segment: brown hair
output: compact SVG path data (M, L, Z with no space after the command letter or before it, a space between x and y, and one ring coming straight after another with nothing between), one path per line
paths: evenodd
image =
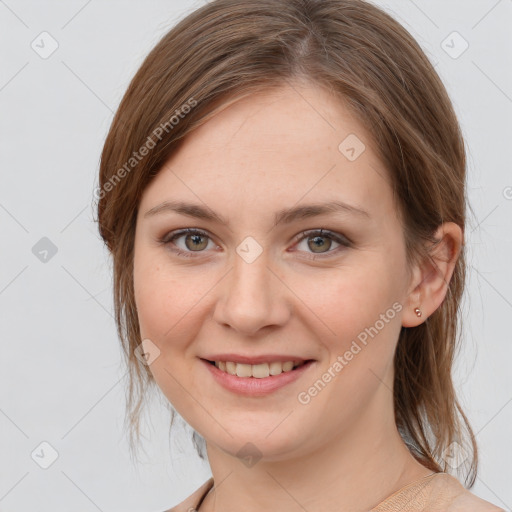
M292 78L327 88L338 96L364 125L374 147L389 173L397 207L403 222L408 263L429 257L428 245L437 243L433 235L440 223L452 221L464 229L466 217L466 158L463 138L451 101L438 75L414 38L388 14L364 0L214 0L188 15L169 31L148 55L128 87L112 123L100 159L98 212L99 231L113 257L114 299L117 328L130 373L127 406L131 436L139 436L139 416L148 384L155 384L149 369L136 358L133 352L141 342L133 286L134 225L142 192L187 134L236 99L264 89L279 87ZM452 442L460 443L468 453L466 486L473 487L478 463L477 447L471 427L457 399L451 373L460 335L458 324L466 269L464 243L442 305L418 327L401 329L395 356L394 403L396 424L411 453L431 471L448 471L445 453Z

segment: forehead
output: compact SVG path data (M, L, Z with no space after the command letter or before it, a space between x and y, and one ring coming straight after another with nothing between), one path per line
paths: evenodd
M262 91L240 99L230 104L188 135L144 194L143 203L150 207L159 200L180 199L200 200L215 210L249 216L262 210L276 211L284 205L291 206L302 200L309 202L338 198L351 204L365 205L365 209L378 214L392 207L391 193L385 169L372 150L370 141L363 126L338 98L319 86L289 83L278 89Z
M258 149L282 153L287 147L297 155L314 153L317 158L320 152L327 150L334 144L338 145L345 136L352 133L362 139L368 139L363 126L344 104L340 98L333 95L320 85L294 83L290 82L278 88L263 90L237 100L225 107L211 119L194 131L184 144L184 148L189 145L201 145L203 149L215 151L220 148L226 148L233 152Z

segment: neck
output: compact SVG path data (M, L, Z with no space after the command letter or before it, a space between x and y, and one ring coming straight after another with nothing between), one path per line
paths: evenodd
M367 409L364 415L348 429L332 437L312 451L276 461L263 458L251 467L246 467L240 460L213 444L207 443L208 457L214 480L214 487L201 504L200 512L238 512L241 508L246 512L258 512L262 509L317 512L328 510L368 511L406 485L433 472L419 463L410 453L396 428L392 407L387 407L388 413L383 422L383 409L376 399L374 407Z

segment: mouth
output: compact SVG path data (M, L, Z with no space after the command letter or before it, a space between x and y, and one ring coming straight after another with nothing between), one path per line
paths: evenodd
M231 361L217 361L202 359L219 370L230 375L242 378L250 378L261 379L279 375L286 372L290 372L314 360L296 360L280 362L282 361L265 362L258 364L252 364L238 363Z
M273 361L266 363L250 364L200 358L202 363L215 382L230 392L249 397L261 397L266 396L290 385L309 372L309 369L315 366L316 360Z

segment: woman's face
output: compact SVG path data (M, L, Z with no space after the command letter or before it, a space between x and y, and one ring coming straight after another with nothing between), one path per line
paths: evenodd
M396 212L386 172L372 150L366 132L341 103L319 87L296 85L238 100L192 133L145 190L138 213L135 243L134 288L142 339L148 339L160 352L149 367L159 387L181 416L210 443L234 455L250 442L261 456L276 460L318 449L353 428L364 429L369 421L383 421L384 412L392 410L392 362L409 291L403 230ZM242 360L242 356L260 358L259 367L238 366L241 375L248 370L260 376L280 366L263 364L277 358L285 361L314 360L303 368L259 380L255 377L229 376L203 360L219 357ZM293 215L282 212L334 202L350 206L319 214L312 208ZM166 202L188 204L187 213L157 207ZM172 235L187 227L201 233L181 234L171 241ZM202 216L203 209L223 220ZM256 385L248 390L248 379Z

